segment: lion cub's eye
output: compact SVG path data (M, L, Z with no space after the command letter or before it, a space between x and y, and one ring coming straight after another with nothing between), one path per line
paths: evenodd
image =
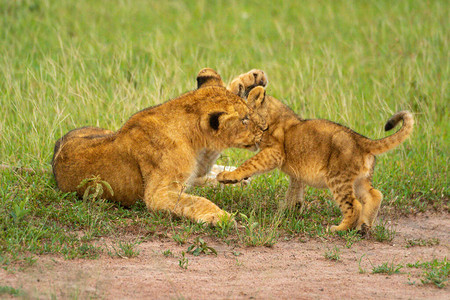
M242 124L247 125L249 121L249 119L248 115L246 116L242 119Z

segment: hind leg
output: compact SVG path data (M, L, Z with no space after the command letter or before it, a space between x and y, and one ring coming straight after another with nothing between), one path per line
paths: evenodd
M328 181L328 186L333 194L334 198L340 209L343 215L343 218L340 224L336 226L331 226L330 230L333 232L336 231L342 231L355 228L358 221L361 213L362 207L361 203L357 200L354 193L353 188L352 180L346 180L342 181L342 178L335 177Z
M381 192L373 187L369 178L362 178L355 181L355 189L356 197L361 200L363 206L360 218L357 225L357 229L366 231L370 229L373 225L378 213L381 203L383 197Z

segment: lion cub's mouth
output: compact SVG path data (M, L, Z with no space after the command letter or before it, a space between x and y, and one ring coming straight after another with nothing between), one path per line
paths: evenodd
M251 151L257 151L259 148L258 144L250 144L248 145L244 145L244 148Z

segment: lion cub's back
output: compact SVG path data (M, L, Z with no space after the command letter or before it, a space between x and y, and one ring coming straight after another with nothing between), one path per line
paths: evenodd
M55 144L54 151L52 159L52 167L55 168L55 164L58 164L58 160L60 157L61 151L66 148L67 143L75 142L77 139L79 142L79 138L87 138L91 139L99 137L104 137L113 133L113 131L101 128L93 127L82 127L70 131L64 135L64 136L57 140Z

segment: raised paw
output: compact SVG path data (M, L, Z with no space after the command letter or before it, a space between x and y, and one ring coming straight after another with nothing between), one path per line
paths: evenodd
M261 86L265 87L268 82L267 77L263 71L258 69L254 69L246 73L240 75L231 82L228 87L228 90L237 95L241 97L246 98L251 89L257 86Z
M227 184L232 184L240 182L243 179L236 176L235 172L224 171L220 173L219 173L216 178L220 183Z

